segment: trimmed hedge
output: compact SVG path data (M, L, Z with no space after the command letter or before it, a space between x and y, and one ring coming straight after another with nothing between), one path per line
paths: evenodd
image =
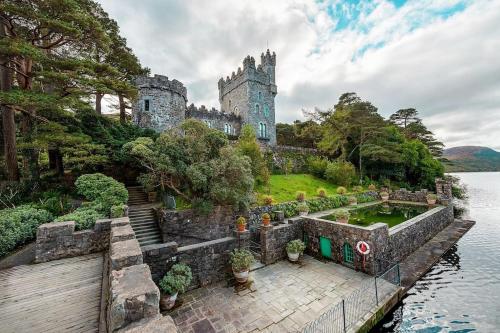
M0 210L0 258L19 246L35 238L38 226L45 223L51 222L53 218L52 214L45 210L29 205L17 206L19 207Z
M54 221L56 222L75 221L75 230L77 231L89 229L93 228L97 219L106 218L105 214L98 211L95 206L90 205L86 206L82 206L78 208L74 211L68 214L59 217Z

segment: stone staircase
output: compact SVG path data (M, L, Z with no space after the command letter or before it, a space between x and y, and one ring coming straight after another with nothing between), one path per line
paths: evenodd
M127 187L129 194L129 199L128 203L129 207L129 215L130 223L135 233L137 239L141 247L143 246L162 243L161 235L156 218L155 212L148 200L147 196L142 187L139 186Z

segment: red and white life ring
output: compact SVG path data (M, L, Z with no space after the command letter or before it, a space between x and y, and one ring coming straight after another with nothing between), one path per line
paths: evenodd
M364 241L359 241L356 246L357 251L361 254L364 255L368 255L370 252L370 247L368 243Z

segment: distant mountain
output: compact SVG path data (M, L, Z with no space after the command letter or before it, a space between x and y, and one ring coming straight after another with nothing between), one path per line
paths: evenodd
M500 153L490 148L478 146L462 146L444 149L443 156L447 161L444 162L446 172L466 172L489 171L500 171Z

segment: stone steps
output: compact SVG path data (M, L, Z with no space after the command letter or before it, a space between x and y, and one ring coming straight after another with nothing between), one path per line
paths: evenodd
M147 195L141 186L128 187L129 197L128 204L130 208L129 211L129 218L131 226L135 233L140 246L162 243L161 233L156 220L156 215L153 208L149 207L141 207L139 206L149 204Z

